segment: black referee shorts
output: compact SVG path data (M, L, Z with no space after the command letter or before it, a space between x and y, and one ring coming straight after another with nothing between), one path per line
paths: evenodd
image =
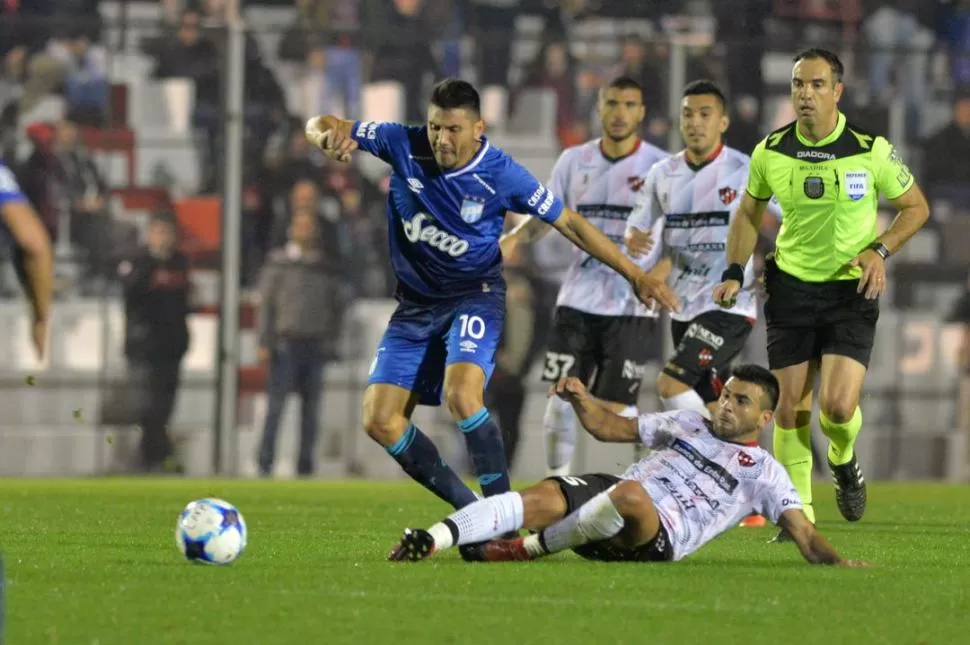
M846 356L868 367L874 342L879 312L878 300L867 300L863 294L857 293L858 280L843 280L819 283L805 282L779 269L772 256L765 259L764 282L768 298L764 306L767 334L767 349L770 369L776 370L820 358L826 354Z

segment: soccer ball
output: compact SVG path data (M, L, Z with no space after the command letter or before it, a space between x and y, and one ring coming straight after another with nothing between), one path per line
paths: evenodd
M190 502L181 513L177 522L175 534L177 546L186 558L191 561L219 565L229 564L238 558L245 549L247 541L246 523L241 513L230 503L220 499L206 498Z

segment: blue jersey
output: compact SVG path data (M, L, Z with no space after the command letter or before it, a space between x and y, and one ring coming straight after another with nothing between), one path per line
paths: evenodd
M26 198L20 188L12 171L2 162L0 162L0 213L8 203L15 202L25 202ZM14 244L13 238L3 218L0 216L0 255L6 255L7 252L11 251Z
M506 210L528 214L552 224L562 213L563 203L528 171L482 137L480 150L466 166L448 171L442 170L435 161L425 127L408 127L394 123L358 122L353 125L352 136L361 149L387 162L393 170L388 198L388 219L391 262L397 278L405 293L432 300L443 299L503 285L501 270L501 253L497 242L502 232Z

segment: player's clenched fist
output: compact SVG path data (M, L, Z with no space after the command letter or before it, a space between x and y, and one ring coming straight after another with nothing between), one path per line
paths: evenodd
M325 117L313 117L305 125L305 135L308 141L319 148L330 158L336 161L345 163L351 161L351 153L359 147L350 135L326 122Z
M648 253L653 247L654 243L651 231L642 231L634 227L629 227L626 232L624 241L630 256L634 258L638 258Z
M553 393L565 400L570 402L581 401L587 397L587 391L585 386L579 378L575 377L566 377L559 380L553 387Z
M733 307L736 302L738 292L740 291L741 283L736 280L726 280L715 286L713 293L713 300L722 307L727 308Z

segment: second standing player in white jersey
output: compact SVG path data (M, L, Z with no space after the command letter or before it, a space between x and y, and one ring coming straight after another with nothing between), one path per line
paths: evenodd
M693 409L708 417L720 396L721 378L742 349L756 321L758 308L752 260L745 267L744 286L732 308L721 308L709 295L726 268L724 252L729 225L740 203L747 180L750 157L723 144L723 136L729 124L723 92L712 82L703 80L688 84L683 93L679 127L687 148L658 163L645 175L641 199L628 220L626 242L632 255L663 256L657 267L669 271L670 282L682 301L681 311L671 313L671 334L677 350L657 379L657 391L666 409ZM765 519L755 516L745 520L746 526L762 526Z
M708 417L719 394L718 373L725 373L730 363L742 349L756 319L758 307L753 266L750 260L745 268L744 286L732 307L722 309L709 295L725 268L724 252L729 224L734 217L746 184L750 159L747 155L724 145L722 137L728 126L724 95L715 83L708 81L697 81L688 85L683 93L680 127L687 148L652 167L644 178L641 198L627 223L626 243L632 255L663 256L657 266L667 265L672 286L682 300L681 310L672 314L672 335L677 350L657 380L657 389L666 409L694 409Z
M577 252L558 293L552 333L546 352L542 380L552 383L570 375L592 384L590 392L613 412L630 417L637 415L636 404L649 351L648 336L653 332L659 311L649 309L637 300L630 287L614 271L582 252ZM669 154L639 139L638 131L645 114L642 87L631 78L619 77L600 90L598 105L604 137L565 150L556 163L548 186L552 193L560 196L566 205L583 215L618 245L622 245L626 226L648 169ZM572 407L559 397L549 397L543 421L549 443L548 464L550 475L568 475L576 439L578 423ZM502 247L535 241L551 228L537 219L528 219L502 239ZM660 256L649 251L635 262L657 279L664 280L667 272L651 271ZM658 232L663 223L657 222Z

